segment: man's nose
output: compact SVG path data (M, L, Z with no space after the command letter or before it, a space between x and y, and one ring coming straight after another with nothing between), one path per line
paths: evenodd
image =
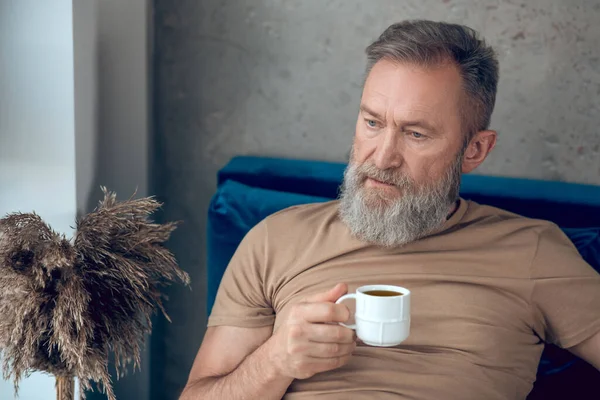
M373 156L375 166L382 170L401 167L403 160L401 153L401 144L397 133L390 129L386 129L385 133L379 136L379 140Z

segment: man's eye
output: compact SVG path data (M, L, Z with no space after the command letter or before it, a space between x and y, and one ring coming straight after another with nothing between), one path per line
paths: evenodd
M371 120L367 119L366 122L369 127L373 128L377 127L377 122L375 120Z
M410 135L417 139L420 139L424 137L424 135L420 133L416 132L411 132Z

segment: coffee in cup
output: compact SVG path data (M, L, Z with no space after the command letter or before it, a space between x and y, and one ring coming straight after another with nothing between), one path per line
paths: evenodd
M367 294L366 295L382 297L386 297L399 296L403 295L403 293L395 292L396 291L380 290L371 290L363 293Z

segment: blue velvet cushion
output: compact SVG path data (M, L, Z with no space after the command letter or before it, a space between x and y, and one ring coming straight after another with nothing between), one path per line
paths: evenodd
M573 243L583 257L596 271L600 272L600 228L565 228L563 230Z
M267 189L245 185L236 181L228 180L222 183L211 202L208 215L208 300L207 305L209 315L212 308L221 278L227 266L237 247L247 232L255 225L267 216L290 206L309 203L329 201L331 197L314 196ZM572 241L584 259L598 271L600 271L600 228L567 228L562 229ZM574 363L577 359L569 353L553 346L547 346L540 363L538 373L545 375L553 374L562 370Z

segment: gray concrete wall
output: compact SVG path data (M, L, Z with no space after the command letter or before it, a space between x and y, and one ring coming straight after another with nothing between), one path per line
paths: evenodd
M193 291L173 291L169 307L174 323L163 327L162 359L164 366L164 397L172 399L183 383L203 334L205 323L205 216L209 200L215 188L215 173L233 155L248 154L345 161L351 144L365 62L363 49L391 23L408 18L423 18L464 23L480 31L499 52L501 75L497 105L492 124L500 133L498 147L478 173L600 184L600 138L596 127L600 124L600 67L597 45L600 34L600 6L596 0L503 0L489 1L467 0L256 0L252 1L192 0L155 0L155 109L156 127L154 163L157 171L155 185L166 203L165 218L185 220L185 224L176 234L172 245L182 264L192 275Z

